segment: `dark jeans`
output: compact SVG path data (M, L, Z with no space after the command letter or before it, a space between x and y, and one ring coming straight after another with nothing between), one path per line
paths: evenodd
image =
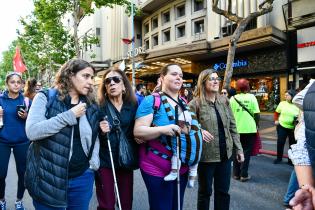
M98 203L97 210L115 210L116 197L114 189L114 180L113 176L112 169L108 168L100 168L97 173L96 180L96 192ZM121 170L115 169L116 175L119 194L122 210L132 210L133 192L133 170ZM118 202L117 205L118 207Z
M225 161L214 163L208 163L200 162L198 166L198 180L199 184L198 193L198 199L197 210L209 210L210 204L210 197L212 194L212 182L214 186L214 210L228 210L230 203L230 197L229 193L231 173L231 159Z
M16 164L16 168L18 177L17 198L18 199L22 199L25 191L24 180L24 175L26 168L26 156L29 145L29 141L25 143L15 144L10 144L0 143L0 199L4 199L5 197L5 185L6 185L5 181L7 174L8 166L11 153L11 149L13 149L13 152Z
M244 154L244 161L243 163L239 163L236 158L236 155L234 155L233 160L233 175L239 177L248 177L248 171L251 155L255 139L256 135L256 133L251 133L249 134L240 134L240 139Z
M67 201L67 206L66 208L58 207L51 207L41 203L33 199L33 203L35 210L88 210L89 208L89 204L92 197L93 192L94 176L94 171L90 169L87 169L81 176L70 179L69 178L67 193L68 200Z
M277 127L278 140L277 141L277 158L278 160L282 160L283 153L284 147L287 137L289 138L289 146L290 146L295 143L294 133L294 129L288 129L283 127L279 124Z
M178 210L177 188L177 180L173 181L164 181L164 177L158 177L147 174L145 172L141 171L142 176L146 186L148 193L149 200L150 210ZM184 195L188 179L188 173L185 174L180 176L180 209L182 209Z

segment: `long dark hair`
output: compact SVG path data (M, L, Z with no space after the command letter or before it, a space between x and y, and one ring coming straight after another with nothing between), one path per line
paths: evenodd
M27 98L33 99L34 95L35 96L36 92L36 88L37 80L35 78L31 78L27 80L25 85L24 92L24 96L29 97Z
M121 76L126 90L125 89L125 94L123 94L123 101L127 103L137 104L137 100L136 99L135 94L129 81L125 73L122 71L117 67L110 67L105 73L102 78L102 82L100 88L99 86L98 95L98 101L99 105L100 105L104 104L107 98L106 97L107 92L105 83L105 79L107 75L111 72L115 72L119 74Z

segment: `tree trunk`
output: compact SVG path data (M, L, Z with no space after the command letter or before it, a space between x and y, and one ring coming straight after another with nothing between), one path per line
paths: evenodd
M78 35L78 29L79 21L80 7L79 2L80 1L76 0L74 2L74 8L72 16L73 16L73 33L75 49L76 57L79 58L80 58L80 45Z
M230 89L231 77L232 79L233 71L233 64L236 50L237 46L237 42L239 41L241 35L244 31L246 27L252 18L253 17L248 16L248 17L239 22L237 27L232 36L230 40L228 51L228 54L226 68L224 77L223 88Z

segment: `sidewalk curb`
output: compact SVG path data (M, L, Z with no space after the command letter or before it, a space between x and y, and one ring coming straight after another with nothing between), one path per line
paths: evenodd
M271 150L267 150L261 149L259 150L259 154L264 154L268 155L277 156L277 152ZM288 158L288 155L284 154L283 157L284 158Z

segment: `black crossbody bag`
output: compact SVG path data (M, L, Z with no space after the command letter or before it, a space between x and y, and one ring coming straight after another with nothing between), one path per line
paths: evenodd
M125 134L122 130L120 125L120 121L114 109L112 104L109 102L107 106L110 112L110 114L113 120L113 123L115 127L116 136L119 141L119 145L118 154L119 152L118 161L118 167L121 168L129 170L135 170L139 168L138 153L138 148L136 143L128 140Z

